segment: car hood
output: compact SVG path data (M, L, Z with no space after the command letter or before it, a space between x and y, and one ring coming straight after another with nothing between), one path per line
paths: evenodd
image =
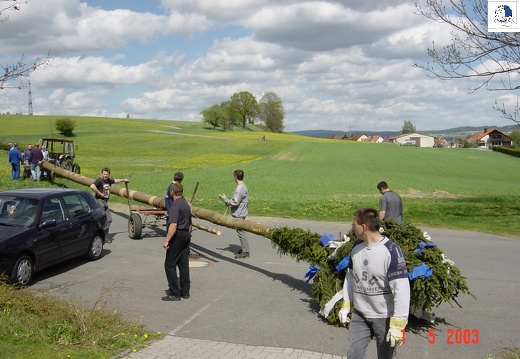
M0 225L0 243L1 243L14 237L20 236L33 231L33 228L17 227L2 225Z

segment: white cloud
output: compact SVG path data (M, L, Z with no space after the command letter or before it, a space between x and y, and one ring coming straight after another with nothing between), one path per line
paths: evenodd
M31 75L35 114L122 116L169 119L199 120L201 109L229 99L234 92L248 91L259 98L265 91L275 91L282 99L286 113L285 126L287 130L319 129L400 130L404 120L411 120L418 129L425 129L497 123L498 116L492 108L496 94L483 91L470 95L467 90L478 80L444 81L429 78L426 71L414 67L414 63L428 62L427 49L435 39L436 47L450 43L450 29L415 14L414 1L396 0L391 2L342 0L317 1L297 0L161 0L161 9L153 8L154 4L129 2L127 9L110 10L116 5L99 0L33 0L0 26L0 64L13 63L24 53L29 63L31 56L44 56L51 50L51 65ZM27 95L25 90L4 91L0 92L0 112L27 112ZM504 101L512 101L503 94Z

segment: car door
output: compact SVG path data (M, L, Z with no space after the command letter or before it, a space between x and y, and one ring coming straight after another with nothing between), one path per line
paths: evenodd
M61 243L61 244L65 257L73 257L87 252L94 230L94 221L91 214L91 209L86 200L78 193L63 195L63 202L65 203L67 220L69 227L69 232Z
M40 269L61 261L64 255L61 244L68 235L69 226L66 220L64 207L59 197L51 197L44 200L38 228L37 238L33 242L33 250L36 255L36 266Z

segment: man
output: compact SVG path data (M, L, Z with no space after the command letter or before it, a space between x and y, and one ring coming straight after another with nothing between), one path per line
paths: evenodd
M382 196L380 197L379 206L379 218L381 221L389 219L392 219L396 221L400 224L404 223L403 222L402 211L402 201L400 196L396 193L389 189L388 185L385 181L381 181L383 182L378 183L377 187Z
M355 212L352 227L355 234L358 239L351 250L351 256L344 282L343 291L343 304L339 314L340 322L344 324L350 322L348 341L347 357L353 359L364 358L368 343L375 337L379 359L391 358L395 357L395 347L402 344L409 311L410 291L408 275L404 255L400 247L379 232L380 223L377 210L370 208L364 208ZM351 319L347 316L353 306Z
M174 175L173 180L168 186L166 191L165 198L165 204L166 210L170 207L174 200L171 194L171 187L173 183L177 183L181 184L183 180L184 176L182 172L176 172Z
M110 170L107 166L101 170L101 176L94 181L89 187L95 192L95 197L98 201L102 209L104 209L106 216L105 230L106 240L107 244L112 242L112 240L108 238L109 229L112 222L112 217L107 203L109 199L110 195L110 188L112 184L117 184L123 182L127 183L130 181L127 179L114 179L114 180L110 178Z
M246 185L243 181L244 173L242 170L234 170L234 180L237 185L232 196L231 200L226 198L225 194L219 195L219 196L226 205L231 207L231 214L233 218L244 219L248 216L248 191ZM235 254L235 259L241 259L250 257L248 240L245 231L236 229L241 245L241 249Z
M30 165L29 160L30 154L32 150L32 145L30 144L28 144L27 148L23 151L22 158L23 156L24 165L28 166Z
M12 148L10 149L8 157L10 163L12 168L12 180L19 180L20 174L20 164L22 161L22 156L18 148L18 144L14 143Z
M43 159L43 154L41 150L39 149L39 145L35 144L34 148L31 151L29 157L29 161L31 169L31 175L33 180L36 181L40 181L41 173L41 162Z
M166 250L166 256L164 266L169 288L167 291L167 295L161 298L164 301L179 301L182 299L189 299L190 295L189 254L190 251L189 246L191 238L192 225L191 210L189 205L183 197L183 186L179 183L173 183L171 187L171 194L174 199L173 203L168 209L168 218L167 222L168 230L163 245ZM179 269L179 279L177 275L177 266Z

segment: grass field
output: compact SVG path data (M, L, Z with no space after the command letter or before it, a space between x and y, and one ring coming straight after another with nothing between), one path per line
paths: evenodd
M112 178L130 178L130 188L150 194L162 196L175 171L182 171L185 175L185 196L189 199L197 181L200 185L193 205L222 212L224 208L218 197L219 193L232 194L234 188L233 169L243 169L250 194L250 215L295 218L349 223L355 210L364 206L378 207L379 194L375 185L382 180L387 181L392 189L403 196L405 220L417 225L472 230L520 237L520 191L520 159L490 151L471 149L445 149L401 147L390 144L371 144L304 137L290 134L275 134L262 132L254 126L229 132L223 132L206 127L204 123L149 120L70 117L76 121L75 137L76 161L81 167L81 174L93 178L98 177L102 166L109 166L112 171ZM44 136L61 137L54 128L54 121L60 116L38 116L0 115L0 141L17 141L22 149ZM0 189L8 189L17 186L36 186L29 180L16 184L11 181L6 151L0 151L5 164L0 175ZM82 187L70 181L57 179L55 184L71 187ZM111 201L125 201L114 197ZM259 140L265 134L267 141Z
M112 171L112 178L130 178L130 188L150 194L162 196L175 171L184 171L185 197L190 198L196 182L200 183L193 205L222 212L224 208L218 197L219 192L231 195L234 188L233 169L244 169L250 194L250 215L268 216L344 222L347 231L354 210L364 206L378 207L379 194L375 184L385 179L403 198L405 220L415 225L471 230L520 237L520 159L489 151L466 149L443 149L403 147L387 144L368 144L311 138L287 134L273 134L260 131L254 126L225 133L207 128L201 123L148 120L71 117L78 123L75 131L76 161L81 167L81 175L93 178L99 176L101 167L108 166ZM144 331L139 325L122 321L118 316L103 313L103 297L91 309L79 303L64 303L47 296L0 285L0 324L4 335L0 335L0 351L11 358L109 358L127 348L139 350L150 340L160 338L162 333ZM0 142L18 142L21 149L43 137L61 137L53 127L58 116L34 116L0 115ZM11 180L6 150L0 150L0 190L24 187L49 186L86 187L58 177L55 183ZM520 358L519 348L500 348L500 353L485 358ZM113 196L110 201L125 203L126 199ZM258 141L264 134L268 141Z

